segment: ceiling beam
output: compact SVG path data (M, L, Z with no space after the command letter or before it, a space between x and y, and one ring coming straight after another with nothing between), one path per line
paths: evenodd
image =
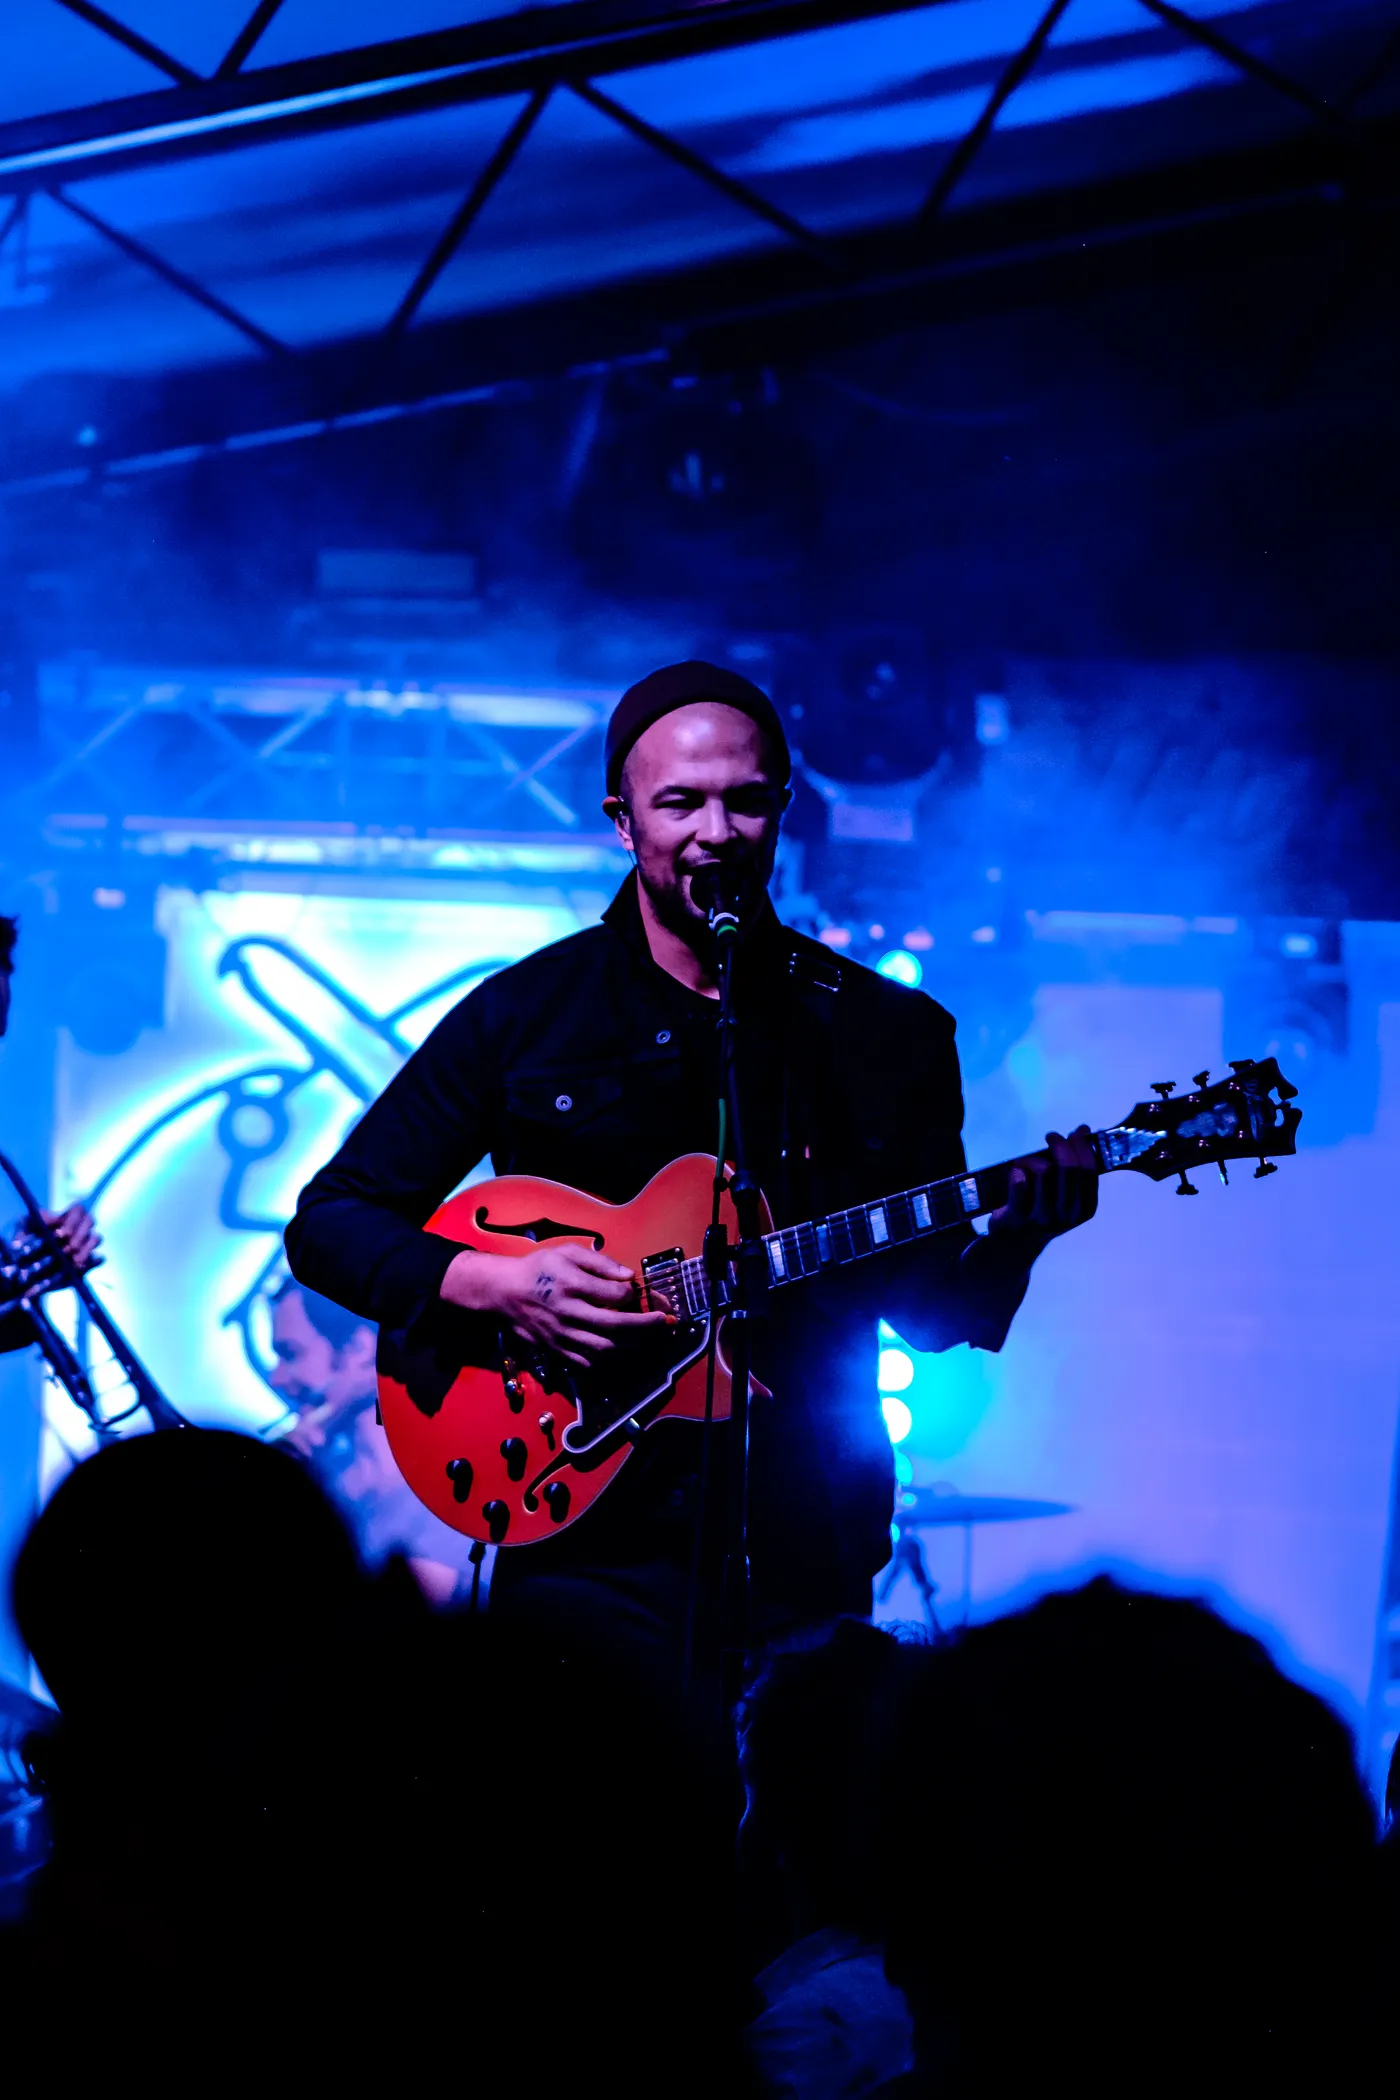
M201 78L196 72L90 0L58 0L58 4L111 40L182 86L195 86Z
M551 87L820 29L950 4L950 0L697 0L668 6L655 0L562 0L562 4L527 8L457 28L270 67L258 67L122 100L0 124L0 193L166 163L233 148Z
M953 146L919 213L920 229L926 232L932 227L989 136L1004 105L1034 69L1052 33L1069 4L1069 0L1052 0L1022 48L1014 55L996 83L974 126Z
M632 367L694 375L802 361L836 346L1009 306L1072 299L1142 274L1234 269L1242 256L1329 251L1347 195L1338 173L1349 155L1336 139L1316 128L1298 139L1105 183L971 207L943 221L937 250L911 242L907 222L852 235L843 245L841 275L794 246L418 327L390 344L367 337L303 352L301 378L290 389L271 360L130 382L108 397L105 447L75 464L71 446L58 455L47 446L13 452L1 495L19 496L166 470L256 446L300 443L384 422L527 398L536 388ZM1393 120L1367 127L1362 140L1374 164L1396 164L1400 129ZM1378 228L1392 225L1398 197L1393 186L1370 191L1363 208ZM327 406L308 420L310 399Z
M227 78L238 74L274 17L280 10L283 0L259 0L216 70L216 77Z
M711 186L732 203L780 232L785 238L826 261L831 268L839 266L825 240L745 184L732 177L667 132L653 126L585 80L575 80L570 84L580 99L638 139Z
M546 106L550 92L548 87L536 90L512 122L418 272L386 327L386 335L393 336L406 329L509 169Z

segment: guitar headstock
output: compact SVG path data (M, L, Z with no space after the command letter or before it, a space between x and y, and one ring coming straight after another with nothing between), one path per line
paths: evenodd
M1196 1074L1193 1092L1177 1095L1173 1083L1156 1084L1157 1101L1138 1103L1121 1124L1099 1133L1096 1140L1105 1170L1128 1167L1159 1181L1180 1173L1180 1193L1196 1192L1184 1176L1189 1167L1216 1164L1224 1177L1228 1161L1256 1160L1255 1178L1275 1172L1271 1157L1293 1154L1302 1111L1291 1105L1298 1090L1281 1075L1275 1058L1231 1061L1233 1076L1210 1084L1207 1073Z

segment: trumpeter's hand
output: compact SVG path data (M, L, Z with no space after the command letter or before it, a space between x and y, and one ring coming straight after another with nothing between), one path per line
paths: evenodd
M81 1273L97 1265L100 1259L101 1237L89 1212L83 1205L74 1203L61 1213L43 1212L45 1221L51 1225L69 1257Z

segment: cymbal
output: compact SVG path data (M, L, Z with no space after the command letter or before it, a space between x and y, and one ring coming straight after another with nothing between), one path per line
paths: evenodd
M932 1489L905 1488L897 1492L894 1513L895 1522L908 1527L953 1526L1032 1519L1072 1513L1074 1506L1057 1502L1014 1497L966 1495Z

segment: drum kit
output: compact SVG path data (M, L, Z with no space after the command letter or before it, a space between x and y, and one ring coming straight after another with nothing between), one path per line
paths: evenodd
M983 1524L1037 1519L1072 1513L1074 1505L1019 1497L960 1494L949 1486L899 1487L895 1497L893 1554L876 1592L876 1602L885 1603L902 1575L908 1575L917 1590L928 1629L936 1640L946 1638L950 1629L940 1619L936 1603L938 1588L929 1575L918 1533L924 1529L960 1527L963 1533L961 1624L966 1625L970 1614L974 1528Z

